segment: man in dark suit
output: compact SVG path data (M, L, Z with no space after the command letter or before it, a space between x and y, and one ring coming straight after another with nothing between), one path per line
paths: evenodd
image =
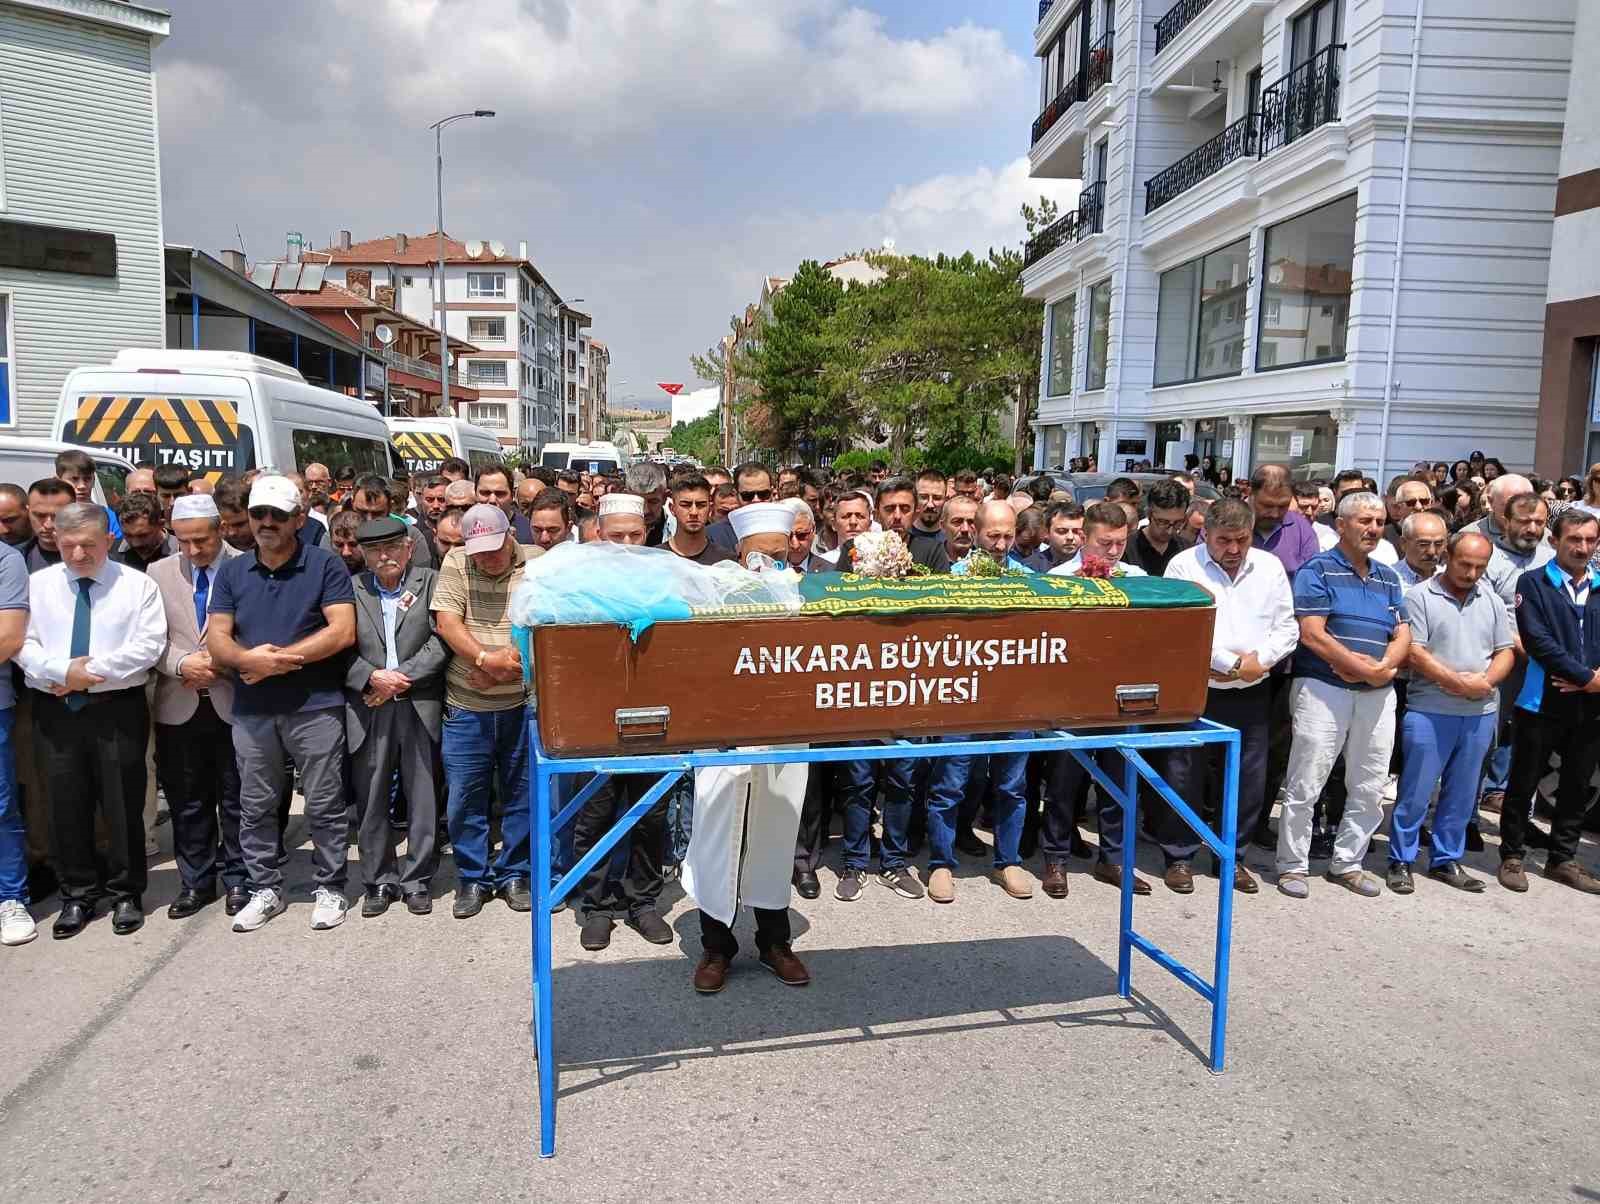
M390 515L363 523L357 534L368 569L355 577L356 645L346 677L346 734L359 806L358 845L365 889L362 917L377 916L402 897L412 915L431 912L430 880L437 863L436 840L439 800L439 756L447 649L434 628L431 611L437 573L410 563L415 544L405 522ZM397 768L409 807L405 861L397 859L395 834L389 822L390 797Z

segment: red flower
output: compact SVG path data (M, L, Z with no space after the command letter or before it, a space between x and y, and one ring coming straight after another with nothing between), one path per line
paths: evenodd
M1090 554L1082 557L1079 576L1090 578L1108 579L1112 577L1114 566L1112 562L1102 557Z

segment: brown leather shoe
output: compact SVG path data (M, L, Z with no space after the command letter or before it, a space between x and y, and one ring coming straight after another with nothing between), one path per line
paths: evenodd
M1097 860L1092 869L1092 875L1095 879L1120 889L1122 885L1122 868L1120 864ZM1146 896L1152 892L1149 882L1134 874L1133 879L1133 895Z
M1235 866L1233 886L1235 891L1246 894L1256 894L1259 890L1259 884L1257 880L1243 864L1236 862Z
M1575 859L1570 859L1552 866L1547 864L1543 874L1545 878L1568 886L1583 893L1600 894L1600 878L1596 878Z
M1482 798L1479 809L1486 814L1498 814L1502 812L1505 796L1503 791L1492 791L1486 793Z
M760 954L760 962L775 974L782 983L791 986L802 987L810 984L811 978L808 970L787 944L779 944Z
M1521 858L1507 858L1502 860L1497 871L1497 879L1504 888L1519 893L1525 893L1529 888L1523 861Z
M991 877L1010 897L1023 900L1033 898L1032 882L1019 866L1012 865L991 872Z
M1042 880L1042 889L1048 897L1058 899L1066 898L1069 893L1069 885L1065 866L1058 863L1046 863Z
M693 986L696 991L703 994L712 994L720 992L724 988L729 966L729 960L719 953L708 952L703 955L693 975Z
M1167 867L1164 874L1164 882L1169 889L1176 893L1188 895L1194 891L1194 878L1191 866L1186 862L1178 861Z

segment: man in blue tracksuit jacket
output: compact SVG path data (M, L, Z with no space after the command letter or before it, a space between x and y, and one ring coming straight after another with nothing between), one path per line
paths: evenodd
M1529 660L1525 680L1516 700L1511 771L1502 819L1500 883L1511 891L1527 891L1524 841L1533 794L1553 752L1561 755L1561 769L1545 877L1586 893L1600 894L1600 881L1576 861L1590 782L1600 754L1600 576L1592 576L1587 565L1600 540L1600 518L1574 508L1559 516L1553 525L1554 560L1522 574L1517 583L1515 617Z

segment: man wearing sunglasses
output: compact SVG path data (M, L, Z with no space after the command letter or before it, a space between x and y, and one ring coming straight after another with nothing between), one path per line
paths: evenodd
M734 484L737 491L739 506L771 502L775 499L776 491L772 473L766 465L756 462L749 462L738 467L734 474ZM736 550L738 540L730 520L724 519L707 528L706 534L711 543L732 553Z
M344 784L345 736L342 653L355 643L354 593L349 572L334 553L298 538L306 519L299 489L283 475L262 475L251 485L248 514L257 547L220 567L210 593L206 643L214 664L238 674L234 705L233 741L240 775L240 844L252 898L233 920L235 932L255 931L285 909L278 806L291 758L300 771L314 846L315 901L310 926L319 930L335 927L344 919L348 835Z
M1389 520L1384 529L1383 537L1395 550L1398 555L1403 557L1405 550L1402 524L1408 516L1421 512L1434 505L1435 501L1432 484L1419 476L1407 474L1396 477L1390 482L1386 503Z

